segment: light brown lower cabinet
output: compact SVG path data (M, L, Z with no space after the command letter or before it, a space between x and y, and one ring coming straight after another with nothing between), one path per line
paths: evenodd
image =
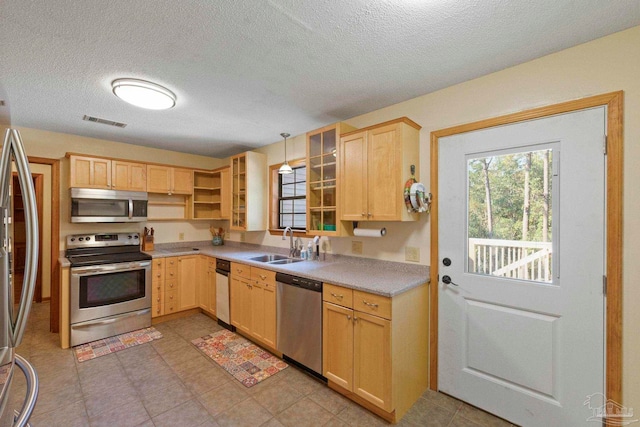
M230 311L231 324L237 328L240 332L272 349L276 349L276 293L275 272L255 267L235 263L231 263L230 286L231 313Z
M198 307L198 289L197 284L199 283L198 256L194 255L177 257L157 258L152 260L152 318L175 313L186 310Z
M152 260L152 318L164 315L165 309L165 262L164 258L157 258Z
M202 255L199 260L200 261L200 265L198 269L200 275L198 285L199 290L198 295L199 306L203 311L216 316L216 275L215 273L216 259L214 258Z
M323 291L323 374L328 380L329 386L391 422L397 422L427 388L428 380L427 362L428 328L428 312L427 285L422 285L397 296L390 298L349 289L325 283Z

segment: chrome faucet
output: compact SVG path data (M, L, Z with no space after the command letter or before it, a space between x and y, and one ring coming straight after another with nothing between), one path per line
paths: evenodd
M284 230L282 240L286 240L286 236L288 231L290 234L290 248L289 257L291 258L295 256L296 249L295 249L293 240L294 234L293 230L289 227L287 226Z

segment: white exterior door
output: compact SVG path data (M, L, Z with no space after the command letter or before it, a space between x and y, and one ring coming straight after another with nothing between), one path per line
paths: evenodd
M603 281L605 261L605 159L603 144L606 131L606 109L602 107L440 138L439 143L439 310L438 383L442 391L522 426L560 426L593 425L586 421L592 412L583 404L589 395L604 392L604 306Z

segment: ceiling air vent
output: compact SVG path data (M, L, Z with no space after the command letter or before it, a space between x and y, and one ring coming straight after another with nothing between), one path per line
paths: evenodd
M86 115L84 115L82 120L97 123L123 128L127 126L127 124L113 121L99 118Z

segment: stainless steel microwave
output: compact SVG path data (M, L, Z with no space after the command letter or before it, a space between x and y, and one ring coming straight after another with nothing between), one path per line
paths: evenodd
M146 192L122 191L101 189L71 188L71 223L99 223L122 222L142 222L147 220L147 212L148 196Z

